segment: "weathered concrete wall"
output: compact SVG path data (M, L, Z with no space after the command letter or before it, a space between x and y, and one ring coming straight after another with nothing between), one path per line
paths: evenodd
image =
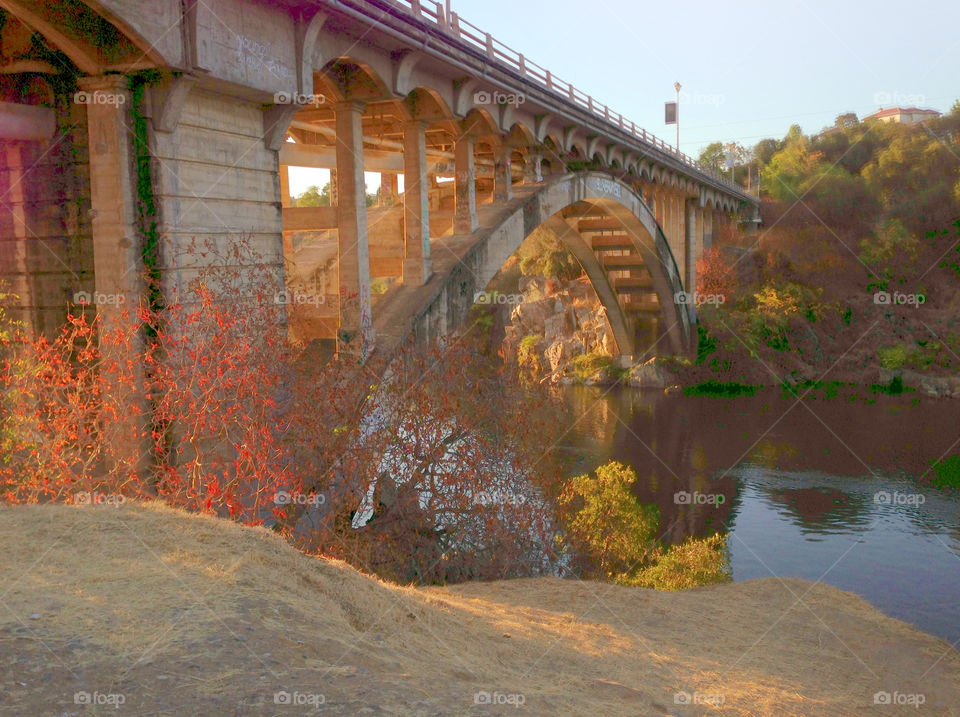
M204 260L189 251L192 243L201 248L209 242L214 245L218 256L229 256L231 244L244 234L264 261L276 270L279 290L282 277L283 256L277 154L264 148L262 114L258 105L235 98L194 89L187 98L179 123L173 133L154 133L154 186L160 214L161 258L165 291L186 290L197 275L197 264Z
M161 54L164 59L173 66L180 67L185 66L183 43L179 25L181 16L180 2L172 0L155 0L148 2L141 0L99 0L100 5L112 15L111 19L120 21L142 37Z
M0 277L20 299L11 309L12 318L22 321L32 330L51 337L64 324L68 300L72 301L75 292L94 290L93 251L89 213L90 203L86 113L84 105L74 105L72 94L63 93L54 99L57 127L53 140L41 142L13 142L0 140L0 196L4 205L0 215Z
M239 2L235 0L205 0L198 4L198 59L200 67L207 69L216 77L237 84L271 93L295 90L297 81L293 16L265 3Z

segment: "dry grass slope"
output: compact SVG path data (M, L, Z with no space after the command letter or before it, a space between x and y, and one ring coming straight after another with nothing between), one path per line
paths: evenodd
M960 656L944 643L880 613L854 595L803 581L770 579L671 593L585 582L533 579L432 588L397 587L365 576L345 565L302 555L268 532L153 505L127 504L121 507L28 506L0 508L0 682L0 715L300 715L313 713L313 707L274 704L276 691L324 696L323 714L364 715L820 715L919 714L914 708L874 707L873 694L879 690L925 694L920 714L960 715ZM121 708L74 705L77 691L125 695ZM523 706L474 705L474 692L523 694ZM674 704L678 691L724 696L724 707Z

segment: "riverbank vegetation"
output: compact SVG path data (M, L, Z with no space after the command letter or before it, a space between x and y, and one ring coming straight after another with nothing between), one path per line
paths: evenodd
M702 337L708 337L710 355L697 363L697 380L707 380L707 373L745 383L770 383L775 376L792 382L827 378L864 385L889 384L894 374L928 393L952 393L960 388L946 380L960 375L960 280L960 162L960 102L947 116L918 125L858 121L844 114L834 126L809 136L795 125L782 140L764 140L757 144L737 173L761 177L763 226L755 237L725 236L700 259L700 291L725 295L724 304L699 307Z
M567 481L560 496L561 516L579 558L580 568L588 577L605 579L620 584L668 590L675 590L730 581L731 576L725 552L726 535L719 532L704 538L688 537L682 544L666 546L659 538L662 528L656 504L641 504L632 491L638 477L631 468L613 461L599 467L593 472Z

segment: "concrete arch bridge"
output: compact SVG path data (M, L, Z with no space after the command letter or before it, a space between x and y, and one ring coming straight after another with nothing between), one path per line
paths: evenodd
M696 290L696 260L721 224L755 217L758 200L583 92L431 0L75 0L0 0L0 194L2 201L0 276L21 298L17 316L38 332L53 332L76 296L123 296L127 305L153 300L140 277L152 271L165 292L185 287L204 260L188 248L195 237L227 247L241 234L251 238L276 278L277 293L323 297L295 328L307 337L336 339L338 352L363 356L408 337L427 338L460 326L476 291L480 291L524 238L541 225L556 233L579 259L604 304L621 353L629 355L662 338L672 351L689 351L695 340L693 311L673 297ZM290 201L289 166L328 170L330 179L329 205L302 208ZM378 200L369 207L364 178L380 174ZM117 319L117 302L95 300L98 312Z

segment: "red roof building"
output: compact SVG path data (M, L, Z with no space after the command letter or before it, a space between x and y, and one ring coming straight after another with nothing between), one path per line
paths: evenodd
M896 107L885 109L881 108L875 113L863 118L864 121L873 119L885 122L894 122L906 124L914 124L918 123L941 116L941 113L935 110L923 109L915 107Z

